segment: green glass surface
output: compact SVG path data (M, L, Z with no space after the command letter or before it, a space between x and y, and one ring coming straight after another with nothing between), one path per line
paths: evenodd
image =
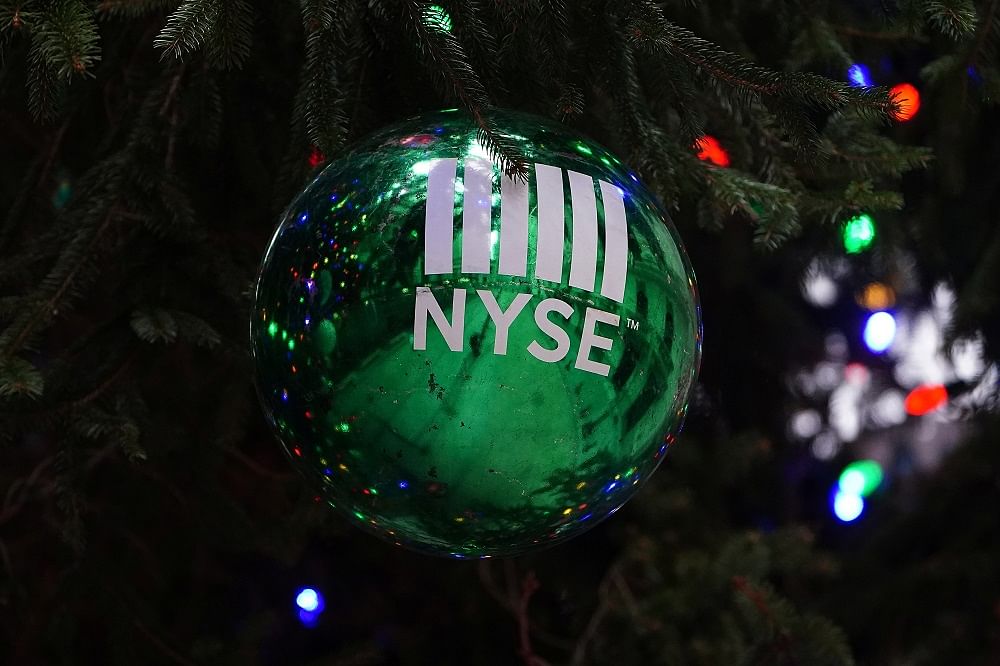
M314 482L323 497L356 524L392 542L427 552L460 558L515 554L552 544L585 531L618 509L654 471L680 428L700 358L701 326L694 275L675 230L653 197L615 156L571 130L533 116L499 111L494 119L532 162L562 169L564 202L562 282L541 280L533 275L538 252L538 192L533 170L527 189L527 275L502 275L498 268L502 200L499 168L493 166L489 273L462 273L464 159L486 156L469 117L447 110L405 121L371 136L328 165L290 205L266 252L258 284L251 330L258 388L267 417L294 465ZM457 159L453 220L453 273L425 275L424 236L429 172L439 159ZM568 171L593 177L599 230L595 290L569 286L574 227ZM627 275L622 303L600 294L606 239L600 180L621 191L627 223ZM427 316L426 349L415 349L416 291L427 287L450 325L458 320L452 307L456 288L466 292L461 351L452 351L439 324ZM528 352L529 346L551 350L559 345L536 324L536 305L554 297L573 309L567 320L555 311L543 316L569 336L569 352L557 362L545 362ZM606 376L577 367L587 308L619 317L619 325L591 322L594 333L610 340L611 350L593 346L585 357L610 367ZM509 328L506 354L496 354L496 326L479 291L488 292L505 311L521 293L531 297Z

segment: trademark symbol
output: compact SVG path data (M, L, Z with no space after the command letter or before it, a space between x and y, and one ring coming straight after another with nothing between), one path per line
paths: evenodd
M633 330L639 330L639 322L630 318L627 318L627 325L628 329Z

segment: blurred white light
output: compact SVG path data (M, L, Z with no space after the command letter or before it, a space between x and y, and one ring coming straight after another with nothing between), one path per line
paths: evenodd
M919 313L913 320L901 322L900 330L891 354L899 359L892 372L898 384L906 388L912 388L921 384L942 384L948 381L947 363L940 352L942 333L939 323L929 311Z
M839 294L839 288L831 276L818 264L815 260L807 269L803 277L802 290L803 295L808 302L819 307L830 307L835 303Z
M838 491L835 496L833 504L833 509L836 516L841 522L851 522L857 519L862 513L864 509L864 500L859 494L855 494Z
M828 357L837 360L845 360L849 353L848 342L846 336L839 332L834 332L827 335L825 339L825 350Z
M838 387L831 395L828 420L835 433L843 441L850 442L857 438L861 430L861 401L862 391L859 385L845 382Z
M863 334L864 342L872 352L879 353L886 351L892 344L896 334L896 321L890 312L880 311L872 314L868 319L865 325Z
M793 414L789 422L789 426L792 434L801 439L809 439L816 435L822 429L822 420L821 416L816 410L810 409L801 410Z
M825 391L831 391L839 385L843 376L843 367L835 363L825 362L817 364L814 374L814 379L817 387Z
M951 359L956 378L962 381L970 382L979 378L985 369L983 346L983 340L981 334L975 337L957 340L951 347Z
M839 452L841 447L841 443L834 433L829 431L825 431L818 434L813 441L810 449L813 456L820 460L825 461L833 459Z
M876 426L887 427L902 424L907 418L905 407L905 396L901 391L890 389L883 392L873 403L870 411L872 419Z

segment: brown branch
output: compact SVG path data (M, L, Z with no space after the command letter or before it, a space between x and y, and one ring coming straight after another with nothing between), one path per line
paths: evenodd
M530 621L528 611L531 598L541 585L533 571L529 571L522 583L520 597L518 601L516 614L519 631L519 652L526 666L543 666L546 662L535 654L531 644L530 629Z
M792 640L791 636L778 622L770 608L763 593L749 582L745 576L733 576L731 580L732 586L753 604L766 619L774 632L775 637L771 642L772 649L786 656L794 664L798 663L791 649Z

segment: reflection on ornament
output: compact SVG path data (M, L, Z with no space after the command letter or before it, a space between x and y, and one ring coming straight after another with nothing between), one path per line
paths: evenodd
M696 141L695 148L698 150L697 157L704 161L708 161L713 164L720 167L728 167L730 164L730 159L727 152L715 137L708 135L704 135Z
M863 333L863 338L866 345L872 353L883 353L892 345L896 332L896 321L890 312L880 311L870 315L866 322Z
M866 498L881 485L883 478L883 472L880 464L873 460L859 460L846 465L839 478L838 483L839 490L844 493L859 495Z
M850 66L847 71L847 79L851 86L858 87L867 87L872 85L871 75L869 69L866 65L859 63L855 63Z
M297 468L313 481L327 501L361 527L399 545L456 558L520 553L568 539L614 513L658 466L683 419L700 352L701 332L694 277L675 231L653 197L612 154L565 128L532 116L496 111L491 118L529 160L528 180L507 178L485 155L473 119L456 112L430 114L400 123L349 149L327 167L290 206L267 251L258 284L252 329L257 385L268 420Z
M899 110L894 114L894 118L899 121L904 122L913 118L919 110L921 104L919 91L911 84L907 83L900 83L890 89L890 93L899 104Z
M905 400L904 406L907 413L914 416L921 416L936 410L942 406L947 402L948 396L947 390L945 386L938 384L926 384L917 387L910 391Z
M868 214L861 214L847 221L843 230L843 242L845 250L848 254L853 254L858 253L866 249L872 244L876 233L874 221Z
M871 311L883 310L893 306L895 303L895 294L892 288L882 283L875 282L867 285L858 297L858 303L863 307Z
M834 492L833 505L833 511L838 520L842 522L852 522L861 516L864 510L865 503L863 498L858 494L843 492L839 488Z

